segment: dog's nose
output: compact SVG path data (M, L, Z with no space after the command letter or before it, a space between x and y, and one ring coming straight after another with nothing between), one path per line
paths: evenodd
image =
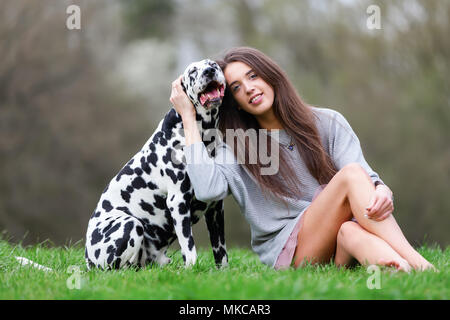
M208 68L204 70L203 75L206 77L212 77L215 73L215 69L211 67L208 67Z

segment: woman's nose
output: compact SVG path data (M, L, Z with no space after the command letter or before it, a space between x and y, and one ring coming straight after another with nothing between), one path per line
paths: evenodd
M244 85L245 92L248 94L254 92L255 89L254 88L251 84L247 83L242 84Z

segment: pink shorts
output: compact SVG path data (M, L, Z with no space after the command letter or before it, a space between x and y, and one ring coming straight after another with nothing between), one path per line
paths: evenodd
M295 226L288 239L286 243L278 257L276 263L274 267L277 270L289 268L291 266L297 244L298 238L298 234L300 230L303 221L303 217L306 212L306 210L303 215L299 220ZM326 184L319 186L316 190L314 195L312 201L318 196L321 191L325 188Z

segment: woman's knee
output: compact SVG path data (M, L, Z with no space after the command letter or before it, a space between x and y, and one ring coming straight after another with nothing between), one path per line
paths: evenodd
M341 178L342 182L343 180L345 184L352 184L356 182L358 182L362 180L370 180L370 178L365 170L360 164L356 163L349 163L339 170L337 174L339 174Z
M337 237L337 242L345 247L353 246L357 244L360 240L361 232L361 228L356 222L352 221L347 221L343 223L339 229Z

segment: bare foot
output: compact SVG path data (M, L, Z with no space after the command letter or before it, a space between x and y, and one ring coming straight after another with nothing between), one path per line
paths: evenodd
M382 265L389 267L394 267L398 270L396 271L401 271L409 273L410 272L412 268L411 267L406 260L402 259L390 259L392 260L384 259L379 259L377 264Z
M435 272L439 272L439 270L434 267L435 266L426 260L421 263L413 266L415 270L422 271L431 270Z
M420 271L431 270L435 272L439 272L439 270L435 268L432 264L420 255L419 254L417 258L408 260L410 264L415 270Z

